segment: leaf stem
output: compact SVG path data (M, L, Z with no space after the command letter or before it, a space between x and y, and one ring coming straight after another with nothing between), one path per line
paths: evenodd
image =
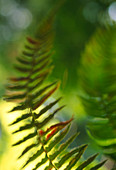
M54 165L52 161L48 155L48 153L44 146L44 145L38 132L37 131L38 128L37 127L35 122L35 118L34 113L33 113L31 108L30 107L30 112L32 116L32 120L36 128L36 130L38 138L39 141L42 146L43 149L46 155L46 156L48 159L50 163L55 170L58 170L58 168Z

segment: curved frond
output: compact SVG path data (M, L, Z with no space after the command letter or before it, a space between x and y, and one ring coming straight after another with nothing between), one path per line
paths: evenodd
M87 145L80 146L70 151L66 148L71 144L78 134L73 135L63 143L61 145L61 142L67 134L69 130L72 119L66 121L53 124L52 120L57 113L65 106L57 106L57 103L62 99L52 100L47 105L46 102L55 92L59 87L60 83L56 82L46 85L44 85L45 80L50 73L53 67L51 63L52 47L53 32L52 29L54 14L58 6L56 7L50 14L39 28L35 38L27 37L27 44L25 45L25 49L20 57L17 58L17 63L14 68L20 73L20 77L14 77L10 78L10 85L7 86L7 90L9 91L4 98L6 101L15 102L18 104L8 113L10 114L14 114L18 111L20 111L20 115L14 121L9 124L9 126L13 126L17 125L17 128L11 134L22 134L22 138L18 141L13 144L12 146L22 145L26 143L26 147L22 150L18 158L23 158L26 154L30 155L27 159L22 168L28 167L33 162L33 170L38 169L44 165L44 169L47 170L55 169L57 170L62 167L67 170L75 167L78 169L82 169L88 166L95 159L96 155L92 156L87 160L80 164L79 161L85 150ZM96 169L102 166L103 162L98 165L96 165ZM25 142L30 141L30 145Z
M116 103L115 105L116 97L116 47L115 49L116 43L116 32L115 28L111 28L107 29L98 29L86 47L85 51L82 56L82 62L81 60L82 68L80 68L80 77L81 75L80 81L84 95L81 96L82 102L88 115L89 115L88 130L89 135L97 142L99 146L101 146L104 151L104 153L110 156L115 160L116 160Z

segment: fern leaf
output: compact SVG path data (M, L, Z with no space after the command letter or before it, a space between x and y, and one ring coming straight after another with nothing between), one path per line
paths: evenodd
M116 151L114 146L116 143L116 107L115 103L116 99L116 63L115 56L116 52L115 48L116 42L116 31L114 27L107 29L98 29L91 39L87 46L86 47L85 51L82 56L82 58L80 72L82 78L80 78L80 83L84 92L82 96L81 97L82 102L84 106L85 110L89 116L88 129L88 133L103 150L104 154L109 155L112 159L116 160Z
M31 144L25 148L21 154L18 158L18 159L25 155L26 153L35 147L36 147L40 144L37 143L33 143L35 144Z
M95 166L90 169L91 170L96 170L103 166L105 164L106 160L102 162Z
M26 136L22 139L11 146L15 146L20 144L36 136L37 134L35 131L34 133L30 133L30 134Z
M20 128L11 133L14 134L18 132L24 131L32 128L33 126L34 128L34 124L33 123L30 123L26 124L22 126L18 127Z
M35 168L32 169L35 170L45 163L47 162L48 158L46 155L45 158L42 159L41 162L37 163L35 167ZM52 165L51 166L52 168Z
M89 158L80 165L77 169L78 170L84 169L84 168L92 162L93 162L93 161L96 157L98 154L97 154L93 155L93 156Z
M10 82L11 84L6 87L11 92L5 95L5 100L10 101L17 102L17 105L8 113L14 112L13 114L20 110L20 115L8 126L14 126L15 129L12 134L23 134L23 132L26 132L21 139L14 143L13 146L16 146L24 144L30 141L22 151L18 158L23 158L21 157L28 153L30 155L22 167L23 169L33 162L34 166L33 170L40 168L43 164L48 163L45 168L45 170L49 170L53 169L53 168L57 170L69 159L69 163L65 169L70 169L76 165L83 153L87 146L85 145L78 147L68 152L67 148L72 142L79 133L75 134L68 139L61 145L60 143L64 138L67 134L69 130L71 122L73 118L67 121L61 122L54 124L50 123L53 119L55 114L56 114L63 109L64 105L59 107L56 105L61 99L61 97L56 100L52 101L48 104L45 103L55 92L59 87L60 83L58 82L54 82L48 85L43 85L47 77L50 73L53 68L51 64L52 46L53 37L52 28L54 17L54 15L62 2L61 0L56 6L50 13L40 26L38 30L35 38L27 37L27 43L25 46L25 48L20 57L17 58L17 63L14 68L20 72L20 76L10 78ZM81 166L85 167L93 161L95 157L91 157L91 158L84 162ZM65 153L62 157L63 151L65 151ZM71 161L70 159L71 155Z
M41 147L41 149L37 151L34 155L31 156L23 166L23 168L31 162L41 155L44 151L43 147Z
M53 161L60 153L61 155L61 153L64 149L68 147L68 144L69 146L71 142L72 144L72 141L76 138L78 134L74 135L68 139L66 143L63 143L57 151L51 155L50 154L50 159Z
M62 157L58 163L56 163L56 166L59 168L70 158L77 153L81 152L79 151L84 151L86 149L87 145L83 145L79 147L72 150L63 156Z
M80 152L75 155L75 157L73 157L67 166L64 170L69 170L74 167L77 162L78 162L82 155L83 155L85 147L84 149L80 151Z
M10 126L16 124L21 121L26 119L30 117L32 115L29 113L25 113L27 114L22 114L20 118L19 116L15 121L8 125Z

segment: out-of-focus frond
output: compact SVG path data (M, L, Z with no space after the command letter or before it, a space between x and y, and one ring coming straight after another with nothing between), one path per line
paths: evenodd
M81 96L82 101L87 114L89 115L88 132L102 148L103 149L105 154L107 154L116 161L116 103L115 105L116 99L116 47L115 49L116 43L116 32L115 28L110 28L108 29L98 29L87 45L85 51L82 56L81 66L80 71L80 82L83 92L84 90L84 95Z

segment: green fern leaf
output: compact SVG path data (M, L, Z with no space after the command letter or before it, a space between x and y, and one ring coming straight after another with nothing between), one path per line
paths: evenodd
M65 164L69 158L69 162L65 169L67 170L73 168L76 164L78 168L82 167L82 169L92 162L96 156L91 157L80 166L77 164L84 152L87 146L85 145L78 147L74 149L69 152L66 149L72 142L79 133L75 134L68 139L61 145L60 143L64 138L68 132L71 122L73 118L67 121L53 124L51 122L56 114L63 109L64 105L57 107L56 105L62 98L52 101L48 104L45 103L55 92L59 87L60 83L59 82L55 82L48 85L43 85L47 77L50 73L53 68L51 64L52 46L53 37L52 28L54 17L54 15L62 2L61 0L43 22L40 26L36 35L36 38L27 37L27 43L23 52L21 56L17 58L17 63L14 68L20 72L20 76L10 78L10 85L7 85L7 90L11 91L5 96L5 100L12 102L16 102L18 104L8 113L15 112L11 114L14 114L20 110L20 115L11 123L8 125L16 127L12 134L23 134L21 139L14 143L12 146L22 145L26 143L26 147L22 149L21 153L18 158L21 158L28 153L29 156L22 167L23 168L28 167L33 161L34 167L31 169L35 170L39 168L45 164L45 170L58 169ZM100 165L96 165L96 168L103 164L102 162ZM26 141L30 141L29 145ZM25 134L22 133L25 132Z
M116 61L115 56L116 52L115 48L116 42L116 31L114 27L107 29L98 29L86 47L85 51L82 56L82 60L81 62L82 68L80 68L80 73L81 77L80 79L80 83L84 92L82 96L80 97L84 106L85 110L89 116L88 127L88 133L96 142L103 150L104 154L109 155L112 159L116 160L116 146L115 148L116 142L116 107L115 103L116 99Z

